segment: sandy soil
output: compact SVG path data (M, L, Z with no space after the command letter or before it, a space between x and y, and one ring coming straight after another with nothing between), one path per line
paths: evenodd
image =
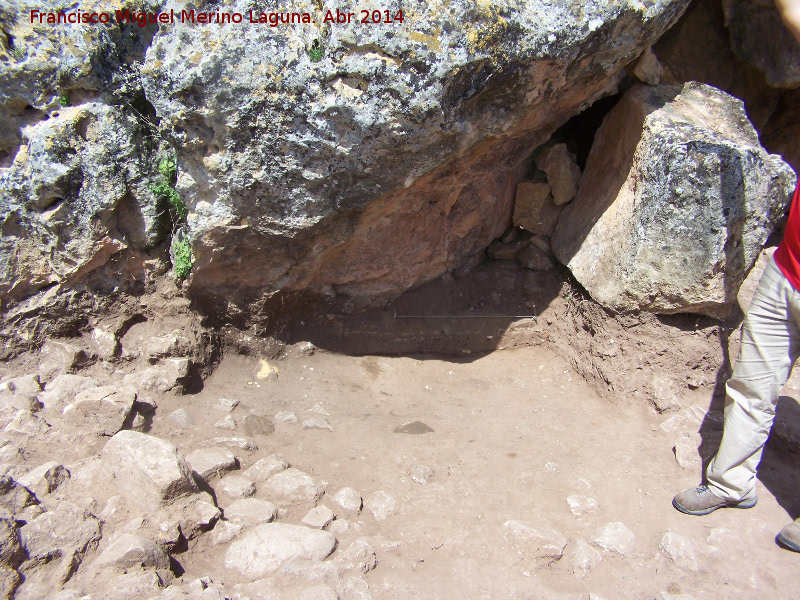
M608 599L657 598L660 592L688 593L697 598L795 598L794 584L800 574L800 556L777 547L774 538L779 529L800 514L800 502L793 482L798 456L770 446L764 460L758 505L750 510L722 510L702 518L680 515L670 504L673 493L699 483L700 465L685 469L678 465L672 448L680 433L697 434L699 421L688 422L676 432L666 433L659 425L668 418L645 406L622 402L613 404L599 397L567 363L543 345L495 352L470 361L401 357L350 357L323 352L276 361L277 379L257 379L263 366L257 358L227 356L200 394L161 404L161 415L183 406L196 418L196 425L181 432L157 419L151 433L171 439L185 453L195 448L224 413L207 408L220 397L241 400L233 418L252 412L271 415L279 411L295 411L300 423L278 423L274 435L257 438L260 451L239 453L243 469L267 454L278 453L294 466L327 483L328 494L349 485L366 497L381 489L398 500L397 512L380 522L366 509L358 516L337 511L351 526L339 539L340 550L361 535L378 535L401 544L393 551L379 552L379 566L366 576L373 598L557 598L592 592ZM627 557L599 549L603 560L579 580L571 556L577 540L592 541L609 522L622 522L635 533L635 547ZM529 555L526 546L504 536L503 524L510 519L558 531L569 541L563 558L546 566ZM213 547L177 556L187 579L207 575L230 586L237 580L219 566ZM691 549L677 564L658 547L667 531L685 538ZM596 499L598 507L579 516L572 513L567 498L574 495ZM392 433L395 426L419 420L434 430L422 435ZM408 474L414 465L424 465L435 472L426 485L415 483ZM334 431L301 429L300 421L313 417L327 419ZM299 523L308 506L289 506L284 522ZM336 506L323 496L322 502L336 511Z

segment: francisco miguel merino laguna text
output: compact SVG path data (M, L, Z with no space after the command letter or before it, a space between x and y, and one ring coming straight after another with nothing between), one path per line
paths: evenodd
M272 12L268 13L249 11L247 20L238 12L223 12L219 11L203 12L192 10L181 10L178 14L172 9L168 12L138 12L118 9L115 13L99 12L86 12L79 10L71 12L43 12L37 9L31 9L29 23L48 24L107 24L113 22L135 24L140 27L144 27L148 24L176 22L198 24L218 24L222 26L228 23L237 23L265 24L272 27L297 23L315 23L310 13L286 12ZM371 12L362 10L366 15L360 23L403 23L402 10L396 12L393 17L388 10ZM349 13L336 9L335 13L328 9L322 22L349 23L356 13ZM381 16L381 12L385 13L385 20Z

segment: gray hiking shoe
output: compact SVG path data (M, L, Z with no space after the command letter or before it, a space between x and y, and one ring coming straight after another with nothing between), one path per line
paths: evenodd
M756 505L756 498L754 497L737 501L731 501L723 499L714 494L705 484L701 486L685 490L675 496L672 503L675 508L683 513L698 516L708 514L720 508L750 508ZM797 532L800 534L800 527Z
M777 537L777 541L786 547L796 552L800 552L800 518L792 523L783 528Z

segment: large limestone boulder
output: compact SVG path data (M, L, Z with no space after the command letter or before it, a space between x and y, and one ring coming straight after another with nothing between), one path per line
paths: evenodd
M735 301L737 291L787 204L796 180L792 169L777 156L768 154L759 144L757 134L745 116L741 102L712 87L691 82L683 86L638 86L631 88L608 115L598 131L575 199L562 213L552 239L553 250L595 300L612 309L622 311L641 309L661 313L692 312L719 317L727 314Z
M531 151L542 144L560 124L594 100L614 90L625 66L678 19L690 0L619 1L576 5L564 0L519 3L463 1L405 4L402 21L393 6L390 23L362 24L362 4L348 0L330 11L355 14L349 22L331 22L315 3L290 0L280 10L309 17L274 27L249 22L252 1L224 0L213 5L221 15L243 14L244 23L221 26L176 21L168 26L46 27L30 23L30 10L43 8L30 0L9 0L0 8L6 42L0 48L0 224L0 301L11 308L5 318L23 322L58 294L88 284L89 291L136 290L157 270L149 261L170 232L150 186L158 182L157 160L170 146L177 154L177 191L189 209L188 232L195 260L189 290L217 316L243 323L280 292L348 296L365 302L389 297L475 259L510 223L514 192ZM159 8L180 14L188 4L167 0ZM100 2L82 2L81 11L110 10ZM134 0L120 0L114 8L130 9L141 5Z

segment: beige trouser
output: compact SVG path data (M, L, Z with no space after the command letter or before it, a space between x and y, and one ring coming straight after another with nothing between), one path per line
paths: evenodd
M756 472L774 417L779 391L788 378L794 363L800 353L800 294L790 283L771 259L763 274L743 325L740 352L731 378L726 385L727 394L724 413L724 431L719 450L708 466L706 473L708 485L715 494L730 501L754 498Z

